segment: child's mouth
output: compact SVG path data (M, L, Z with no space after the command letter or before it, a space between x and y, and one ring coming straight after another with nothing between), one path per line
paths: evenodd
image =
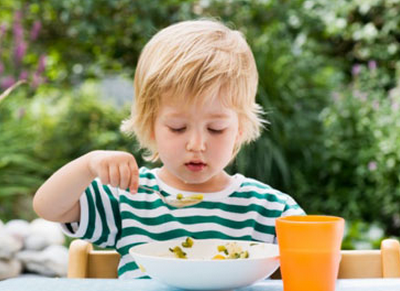
M198 163L194 162L190 162L185 164L187 168L191 171L196 172L202 171L206 166L206 164L200 162Z

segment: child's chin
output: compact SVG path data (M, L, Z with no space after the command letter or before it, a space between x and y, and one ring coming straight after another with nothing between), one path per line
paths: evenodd
M181 179L185 184L192 185L199 185L199 186L206 183L210 180L210 177L205 177L204 175L200 175L203 177L182 177ZM198 176L200 176L199 174Z

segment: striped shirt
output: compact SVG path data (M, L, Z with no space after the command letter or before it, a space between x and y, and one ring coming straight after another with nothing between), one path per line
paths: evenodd
M305 213L291 197L274 189L267 185L253 179L247 178L240 174L235 174L232 178L230 184L222 191L211 193L205 193L203 201L198 204L180 209L164 204L158 196L150 191L139 189L137 194L133 194L118 188L102 184L99 179L95 179L80 198L81 215L79 223L70 223L62 224L63 231L70 236L87 240L100 247L109 247L114 248L121 254L121 258L118 269L119 278L136 278L144 276L129 254L129 249L134 246L145 242L160 241L189 237L197 239L206 239L215 238L224 239L247 240L275 243L275 219L280 216L301 215ZM158 168L152 170L142 167L139 172L139 184L159 190L165 196L176 196L179 192L184 196L196 194L191 192L180 191L165 184L158 176Z

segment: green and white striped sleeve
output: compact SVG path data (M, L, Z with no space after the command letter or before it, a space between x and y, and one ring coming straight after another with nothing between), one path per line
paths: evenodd
M87 188L80 198L80 221L76 223L68 223L62 224L62 228L65 234L72 237L85 239L100 247L115 247L116 241L121 229L121 220L119 208L119 198L118 189L101 183L100 179L95 179Z
M286 203L282 213L281 216L288 216L299 215L303 215L307 214L305 212L297 203L293 198L286 194L284 194L286 197Z

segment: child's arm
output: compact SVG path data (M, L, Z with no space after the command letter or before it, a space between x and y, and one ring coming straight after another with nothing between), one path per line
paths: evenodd
M85 190L96 177L100 178L103 184L110 184L115 187L123 189L129 188L132 193L137 192L138 182L138 169L135 158L129 153L117 151L93 151L67 164L54 173L38 190L35 195L33 202L33 208L38 215L45 219L57 222L75 222L79 221L80 215L80 208L79 201L80 197Z

